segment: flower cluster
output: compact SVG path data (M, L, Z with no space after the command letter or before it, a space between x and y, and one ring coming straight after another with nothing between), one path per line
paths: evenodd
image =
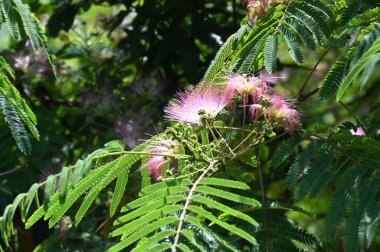
M267 12L270 5L277 5L281 3L283 1L281 0L244 0L244 1L247 5L247 6L249 13L248 15L250 20L253 22L254 21L258 18L264 16Z
M176 154L178 151L177 147L178 145L177 141L169 139L158 139L160 140L154 142L153 145L152 150L151 148L150 152L152 155L147 164L147 168L150 174L154 181L157 181L160 176L162 176L162 167L171 160L166 157L166 155L168 156Z
M213 119L228 105L232 106L237 103L235 97L239 96L242 102L243 112L243 125L245 121L246 108L249 107L250 118L253 121L264 119L274 123L276 127L280 126L286 131L292 133L301 125L299 113L295 110L293 105L280 96L273 94L266 81L269 77L260 76L258 77L233 74L228 77L226 82L225 89L221 91L218 87L212 86L208 86L204 88L191 89L181 93L177 93L173 103L169 104L165 109L165 117L170 120L201 125L204 118L209 119ZM271 77L269 79L273 80L275 78Z
M174 101L165 108L165 117L169 120L201 125L202 121L202 116L212 119L218 114L227 106L228 102L223 96L223 92L216 87L212 86L208 86L204 88L190 89L184 92L180 92L176 94Z

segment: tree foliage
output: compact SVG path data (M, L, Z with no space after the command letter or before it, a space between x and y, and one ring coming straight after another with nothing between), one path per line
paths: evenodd
M125 107L109 105L114 97L130 106L134 114L138 105L154 112L154 103L145 103L145 93L154 93L157 79L170 78L171 71L177 73L172 80L180 84L201 79L198 87L206 93L211 89L224 90L231 79L239 77L247 81L254 79L268 84L260 92L268 95L246 94L237 87L224 109L212 114L202 110L197 114L199 121L159 124L160 133L134 147L128 135L133 117L122 130L128 147L119 141L112 141L80 158L78 149L68 146L73 154L60 165L60 172L51 173L39 183L35 183L25 192L14 196L13 202L6 206L0 221L0 228L3 248L12 247L19 232L14 220L19 217L28 230L45 220L50 229L57 229L66 235L72 223L79 232L94 215L102 216L105 236L111 240L103 239L101 249L109 251L243 251L295 251L300 250L333 251L342 246L344 251L375 250L379 247L379 202L378 154L380 150L377 113L379 106L376 85L380 46L380 15L377 1L335 0L300 0L266 1L248 1L248 13L232 35L228 35L216 53L206 39L207 30L202 30L194 38L186 28L191 24L196 31L202 25L209 24L212 29L223 30L222 21L215 23L205 14L217 9L212 3L204 3L196 14L190 11L202 4L198 1L169 7L162 2L133 1L124 5L126 9L113 13L102 29L109 38L75 35L81 45L74 49L69 44L57 50L58 59L76 58L82 65L69 76L64 74L56 82L81 83L80 91L68 86L73 93L68 108L79 100L81 92L93 85L97 96L87 112L103 98L105 110L97 109L90 123L107 124L107 120L96 122ZM30 133L38 140L37 117L19 92L28 93L12 84L19 78L4 58L0 56L0 108L19 149L26 154L31 152ZM15 40L27 38L33 49L43 48L51 68L51 78L56 74L55 59L48 46L48 39L40 22L23 2L2 0L1 5L0 25L4 23ZM57 4L47 23L48 34L51 38L69 34L82 24L75 24L76 15L91 7L91 2L82 1ZM297 101L284 101L278 113L273 112L273 96L287 89ZM117 49L101 59L98 41L102 39ZM295 105L302 108L304 114L302 130L295 115L284 117L285 112L296 113ZM237 26L237 17L241 14L234 2L225 4L232 8L230 24ZM291 72L299 74L298 84L284 81L278 75ZM140 82L139 100L134 105L130 96L123 96L124 91L137 89ZM59 88L46 85L45 89L52 93L58 90L59 101L66 93ZM172 109L194 89L190 89L172 101ZM41 250L58 242L50 238L40 245ZM364 120L356 115L362 109L369 115ZM160 175L154 174L154 162L159 162ZM82 138L96 145L105 140ZM120 36L114 45L110 38L116 33ZM179 18L165 15L180 11ZM170 61L181 55L181 64ZM99 61L98 68L91 66L91 60ZM122 88L118 89L110 85L115 80ZM337 120L329 124L329 116L337 116ZM172 38L180 34L183 44ZM180 24L178 30L171 28L174 23ZM124 66L113 67L114 62L120 62ZM188 53L196 47L199 54ZM98 228L88 231L96 236ZM139 13L134 17L128 16L129 12ZM310 202L318 202L315 210ZM159 17L168 19L158 23ZM77 113L72 121L82 116ZM170 86L171 94L177 89ZM171 50L176 42L179 47ZM85 73L84 78L76 73ZM38 83L38 78L30 83Z

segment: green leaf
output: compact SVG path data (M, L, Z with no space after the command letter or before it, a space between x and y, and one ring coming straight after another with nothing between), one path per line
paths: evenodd
M22 153L26 155L30 154L31 150L31 145L28 133L25 128L23 123L14 107L10 105L4 96L0 95L0 108L5 120L9 126L9 127L19 149Z
M196 192L199 192L208 195L210 195L221 198L236 202L243 204L250 205L257 207L261 206L260 202L252 198L250 198L236 194L206 186L199 186L196 188Z
M2 0L0 3L1 9L6 21L7 25L7 26L12 37L16 40L20 39L21 38L20 33L20 31L17 19L19 14L18 14L16 9L14 6L12 1L8 0Z
M265 43L264 52L264 63L265 67L268 72L269 73L273 73L277 71L277 62L278 42L278 36L276 35L272 35L268 36Z
M118 207L120 203L126 187L128 180L128 172L121 172L117 178L117 180L110 207L110 214L111 218L116 212L117 208Z
M308 145L300 155L298 155L296 159L290 168L287 175L286 180L286 184L288 188L292 188L296 183L299 177L305 168L309 161L310 161L314 154L322 144L322 141L314 140Z
M283 26L279 28L279 30L289 50L289 53L291 57L296 63L301 64L303 61L303 55L301 51L301 47L300 46L296 40L295 36L286 28Z
M67 167L64 167L61 172L59 179L59 191L60 199L61 203L64 203L68 190L70 177L71 173L71 169Z
M15 74L13 70L9 65L4 58L0 56L0 68L1 66L0 70L4 70L12 79L15 79ZM0 11L1 13L1 9Z
M221 211L226 214L243 220L247 222L256 227L260 225L254 220L254 219L247 215L239 211L235 210L231 208L212 199L199 195L193 195L192 200L199 203L204 205L218 210Z
M176 211L180 211L182 208L181 206L171 205L167 205L163 207L146 214L146 215L142 216L135 220L130 222L111 232L110 236L113 237L121 235L125 236L129 236L130 235L143 226L150 222L161 218Z
M204 178L198 183L201 185L209 185L225 187L244 190L248 190L251 188L246 184L242 182L218 178Z
M166 231L159 232L151 237L142 239L135 248L130 251L132 252L144 252L149 248L166 238L175 234L176 233L175 230L164 230Z
M34 183L30 188L22 204L21 211L20 209L21 214L21 218L24 223L25 223L27 214L33 201L37 195L39 187L39 185L38 183Z
M335 63L327 74L323 82L318 94L320 98L325 99L335 96L339 87L347 72L348 71L349 63L347 59L342 59L344 60L339 60Z
M130 167L138 160L139 156L126 154L126 155L122 156L117 159L115 165L111 167L106 176L94 187L90 190L78 211L76 214L75 219L76 225L78 225L89 208L100 192L102 190L108 185L117 177L124 173L128 176ZM113 206L116 210L121 198L121 194L119 200ZM53 224L53 221L48 223ZM125 185L124 188L125 190Z
M21 0L13 0L13 1L17 7L22 20L25 31L29 38L34 49L38 49L41 46L38 34L37 28L32 15L29 9L23 4Z
M253 245L257 245L257 242L255 238L243 230L218 219L211 213L198 206L191 205L188 209L195 214L199 215L209 220L223 228L232 233L246 240L252 244Z
M115 224L119 224L125 222L143 215L149 213L149 212L162 207L166 206L167 204L171 204L186 200L186 196L184 195L174 195L172 196L164 197L154 201L149 202L149 204L143 206L125 215L120 217L115 220Z
M362 74L360 78L361 89L363 89L367 83L370 77L371 77L375 70L376 65L380 60L380 53L377 53L367 62Z
M348 89L350 85L353 81L356 78L366 65L366 64L376 53L380 51L380 37L378 37L371 47L366 51L363 55L355 64L350 70L346 77L340 86L337 93L336 100L338 102L342 99L345 93Z
M44 199L43 199L45 211L49 208L49 206L52 194L54 193L56 184L56 176L52 175L51 175L47 178L46 183L44 190Z
M109 252L115 252L120 251L127 247L133 243L153 232L166 225L168 225L178 221L179 220L175 217L171 216L172 217L168 217L162 218L154 222L147 225L130 236L107 250Z
M154 200L155 200L166 197L167 196L184 193L188 192L190 190L186 187L182 186L174 186L176 187L172 187L165 189L167 190L161 190L135 200L129 203L124 207L122 211L126 211L129 210L145 205Z
M297 146L304 140L305 136L300 134L296 134L288 139L281 142L279 146L277 148L271 159L271 163L273 166L275 168L281 165L294 151Z
M359 181L362 175L363 175L363 171L360 170L355 167L351 168L344 173L338 186L334 193L329 207L326 215L324 228L323 231L323 235L326 240L332 240L336 234L336 230L338 226L343 219L347 210L347 206L352 196L352 192L354 188Z

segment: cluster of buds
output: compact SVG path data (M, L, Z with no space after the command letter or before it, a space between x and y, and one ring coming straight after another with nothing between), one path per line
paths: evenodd
M147 164L147 168L153 180L156 181L162 176L163 170L164 165L170 163L171 159L170 156L178 153L178 142L174 140L168 139L159 139L153 143L153 146L150 152L152 155Z
M283 1L281 0L245 0L243 1L247 4L247 8L249 12L248 16L252 23L253 22L257 19L265 15L267 12L270 5L277 5L281 3Z

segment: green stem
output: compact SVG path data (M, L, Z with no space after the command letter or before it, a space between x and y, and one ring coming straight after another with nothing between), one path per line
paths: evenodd
M209 140L207 130L207 128L203 129L201 131L201 140L203 145L205 145L209 144Z
M257 132L253 130L249 133L251 134L246 135L248 136L242 140L233 150L233 152L234 152L244 144L249 138L253 136L253 134L257 133Z
M261 200L263 213L263 218L265 233L266 246L268 251L271 252L272 250L271 244L270 242L269 223L269 221L267 211L267 204L265 190L264 186L263 175L260 158L259 155L259 150L257 150L256 155L257 165L260 183Z
M145 155L152 156L158 156L169 157L179 159L186 159L190 157L189 155L179 154L175 155L158 153L144 152L126 151L122 151L120 152L115 152L102 155L96 156L93 158L98 159L103 158L105 157L118 155L129 154Z
M346 109L355 120L357 124L357 125L361 126L366 135L367 135L367 133L363 126L363 125L359 120L351 109L342 102L340 101L339 103Z
M309 74L302 85L299 92L298 97L299 97L298 100L304 99L303 98L303 94L307 84L310 79L317 68L318 66L321 62L329 50L327 48L322 55L320 57Z

